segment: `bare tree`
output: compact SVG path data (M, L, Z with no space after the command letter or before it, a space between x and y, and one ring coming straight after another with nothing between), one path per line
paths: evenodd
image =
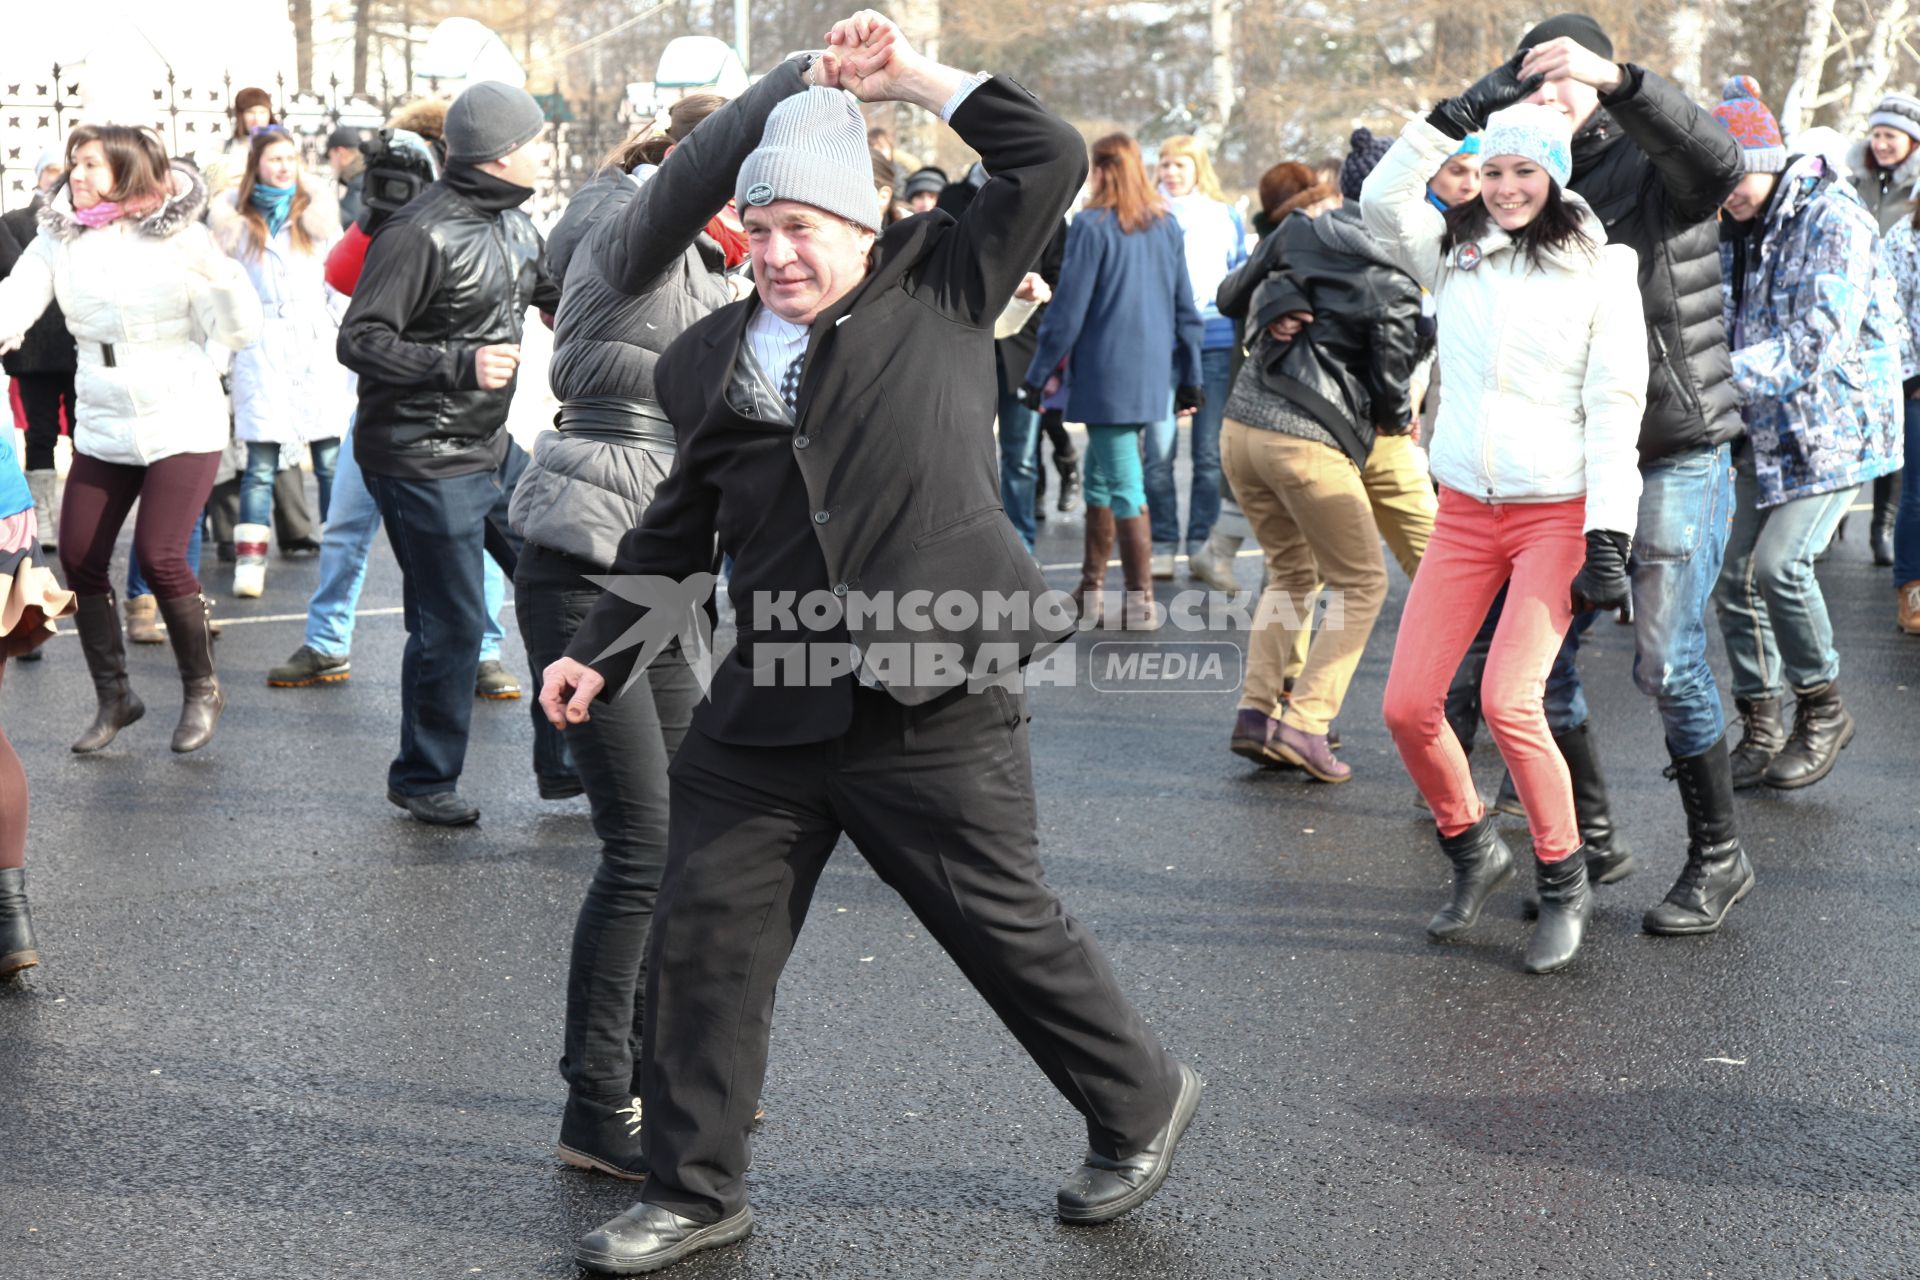
M289 15L294 33L296 58L296 88L302 92L313 92L314 41L313 28L312 0L288 0Z

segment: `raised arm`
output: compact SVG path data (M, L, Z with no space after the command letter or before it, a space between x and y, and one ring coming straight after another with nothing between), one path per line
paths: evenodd
M1709 112L1661 77L1634 64L1623 64L1620 89L1602 95L1601 103L1629 137L1645 151L1660 179L1667 208L1675 221L1684 227L1715 217L1720 205L1744 174L1739 146L1725 128Z
M1401 268L1425 289L1435 289L1440 274L1442 241L1446 230L1444 217L1427 199L1427 183L1459 147L1458 141L1426 120L1412 120L1363 184L1361 210L1364 225Z
M676 146L655 175L619 210L617 220L596 246L595 260L614 287L631 296L647 292L687 248L732 196L739 167L761 140L768 115L779 102L805 90L813 81L809 76L810 58L802 56L785 60L739 98L718 109Z
M989 177L950 234L943 237L919 272L914 295L954 320L980 328L990 328L1044 249L1087 175L1087 159L1080 135L1011 79L966 74L912 51L896 26L876 12L863 11L829 33L829 51L842 59L836 70L838 84L865 102L905 100L941 116L978 153Z

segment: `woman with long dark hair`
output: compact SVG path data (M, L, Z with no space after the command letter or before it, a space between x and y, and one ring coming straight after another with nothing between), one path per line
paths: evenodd
M727 207L740 165L758 143L774 105L809 88L812 63L800 57L783 63L732 104L709 94L684 99L617 149L606 168L571 206L552 236L553 270L566 281L556 321L551 383L562 404L554 431L542 435L516 488L509 519L526 541L515 572L516 611L529 660L537 671L560 659L604 589L594 579L613 573L619 541L640 519L675 460L675 432L655 398L654 368L662 352L694 322L751 291L745 234ZM643 1020L644 958L666 858L668 765L687 730L701 689L677 644L661 654L632 689L597 706L591 719L566 727L565 737L603 849L576 923L569 974L562 1074L569 1086L557 1151L566 1164L633 1180L645 1176L636 1056Z
M1109 557L1119 541L1126 595L1116 623L1132 630L1159 626L1151 578L1151 538L1141 455L1142 432L1165 414L1167 386L1176 386L1176 413L1189 416L1205 404L1201 352L1204 330L1191 285L1179 224L1145 172L1138 143L1126 134L1111 134L1092 145L1088 203L1069 228L1059 283L1041 327L1021 398L1038 410L1042 388L1065 358L1069 363L1066 417L1088 424L1089 441L1084 469L1086 524L1083 572L1075 594L1082 608L1082 627L1098 625Z
M69 585L78 595L78 629L99 702L94 721L72 750L97 752L146 711L127 679L124 643L108 573L117 535L138 500L134 544L168 630L183 685L183 709L171 743L176 752L196 751L211 739L224 702L214 668L206 602L186 556L215 478L227 431L225 399L205 341L240 350L256 339L262 324L260 301L239 265L219 251L201 220L207 189L190 167L171 164L156 134L143 127L87 124L68 138L69 187L41 211L41 233L0 286L0 350L13 343L57 299L78 347L76 450L65 488L59 551Z
M297 142L282 126L270 125L255 131L238 188L213 202L211 222L220 246L242 265L261 300L265 319L259 340L235 356L231 378L236 438L246 446L247 460L240 487L233 588L235 596L258 597L264 589L274 490L284 451L307 446L318 483L321 520L325 522L343 428L353 410L348 379L335 354L338 326L323 275L326 255L341 233L337 203L327 185L302 173Z
M1460 742L1443 714L1448 685L1502 583L1510 585L1484 673L1482 713L1513 777L1532 829L1540 914L1524 960L1528 972L1553 972L1574 958L1592 907L1568 769L1549 732L1542 701L1546 676L1574 613L1628 603L1627 561L1641 485L1636 445L1648 378L1646 335L1632 250L1607 246L1604 226L1580 197L1564 189L1572 168L1570 127L1562 111L1523 104L1494 114L1485 132L1481 198L1441 212L1428 200L1427 183L1458 144L1427 120L1412 121L1362 188L1366 227L1436 300L1445 387L1430 465L1441 490L1437 520L1403 612L1383 710L1399 751L1435 818L1440 844L1454 867L1453 899L1427 926L1434 939L1458 938L1475 922L1487 896L1513 873L1513 862L1474 786Z

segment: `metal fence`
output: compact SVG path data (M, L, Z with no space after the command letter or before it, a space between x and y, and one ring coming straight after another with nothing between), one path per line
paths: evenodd
M34 167L42 150L63 148L68 131L84 117L79 76L55 63L48 76L0 81L0 194L0 212L24 206L34 195ZM236 85L230 72L217 79L179 77L169 68L164 84L152 88L147 118L115 121L153 126L171 153L203 163L221 153L235 132L230 106ZM592 92L582 98L541 97L551 116L559 117L552 134L554 164L551 179L536 196L535 211L553 212L596 170L598 161L634 124L625 105ZM331 78L324 92L290 91L282 75L266 88L275 103L275 115L299 140L311 171L325 172L325 140L338 124L376 129L407 97L382 98L345 92L339 79Z

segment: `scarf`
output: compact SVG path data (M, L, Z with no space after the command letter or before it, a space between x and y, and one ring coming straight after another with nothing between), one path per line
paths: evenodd
M121 203L101 201L87 208L74 210L74 219L83 226L92 229L99 229L111 224L127 211Z
M736 268L747 259L749 252L749 242L745 231L739 220L734 204L730 202L708 222L705 230L722 248L727 269Z
M290 216L291 206L298 191L297 185L281 188L256 182L251 192L251 203L266 219L269 236L277 236L285 226Z

